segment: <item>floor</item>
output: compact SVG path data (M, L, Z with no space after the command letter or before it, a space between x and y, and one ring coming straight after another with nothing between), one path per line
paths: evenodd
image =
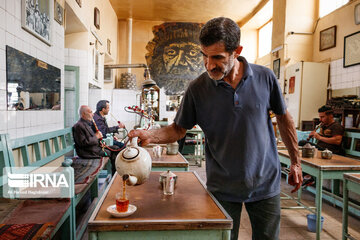
M316 233L309 232L307 229L307 216L310 212L307 210L298 210L282 209L281 214L280 239L287 240L305 240L316 239ZM324 219L323 229L321 233L321 240L337 240L342 239L342 211L340 208L336 208L324 201L323 204L323 211L322 215ZM241 218L239 234L239 239L244 240L251 240L252 231L248 216L244 207L244 209ZM360 239L360 218L356 218L349 216L349 233L356 239ZM315 202L314 196L310 193L304 190L302 197L304 201L308 205L314 206ZM190 167L190 171L195 171L199 174L200 178L206 181L205 164L202 164L201 168L194 166ZM285 179L282 179L281 188L282 186L282 191L295 197L297 194L291 194L292 187L285 182ZM281 205L285 207L297 205L291 200L281 200Z
M306 215L310 212L306 210L296 210L282 209L281 214L280 239L285 240L308 240L316 238L316 233L309 232L307 229L307 219ZM325 202L323 202L323 211L322 215L325 219L322 232L321 233L321 240L337 240L342 239L342 213L341 209L332 206ZM242 214L238 239L245 240L251 240L251 236L252 232L251 227L247 213L243 210ZM349 215L349 233L356 239L360 239L360 218L355 218ZM190 171L196 171L202 180L206 181L205 166L205 162L203 162L202 167L192 166L190 167ZM315 201L314 196L310 193L304 190L303 195L303 201L309 205L313 206ZM295 197L297 194L291 194L291 186L286 183L284 178L282 180L282 191ZM282 200L281 202L282 206L295 206L294 202L290 200ZM88 239L88 235L86 231L82 239L83 240Z

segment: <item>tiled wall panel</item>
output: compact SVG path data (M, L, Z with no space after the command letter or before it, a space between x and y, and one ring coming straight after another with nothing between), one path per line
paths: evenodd
M38 134L63 128L63 106L61 111L7 111L6 102L6 54L5 50L7 45L41 60L61 69L61 101L63 104L64 96L64 89L63 85L64 73L64 28L52 19L52 42L51 46L44 43L21 27L21 0L0 0L0 133L8 133L12 139L31 135Z

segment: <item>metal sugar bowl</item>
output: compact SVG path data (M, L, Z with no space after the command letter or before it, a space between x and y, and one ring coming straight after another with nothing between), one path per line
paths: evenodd
M315 146L312 146L308 143L304 145L302 149L302 157L309 158L313 158L315 154L316 149Z
M321 152L321 158L326 159L331 159L332 157L332 152L330 150L326 149L325 150Z
M176 184L177 177L178 176L169 170L166 171L161 173L160 172L159 182L162 186L163 181L164 181L168 178L172 177L174 180L174 184Z

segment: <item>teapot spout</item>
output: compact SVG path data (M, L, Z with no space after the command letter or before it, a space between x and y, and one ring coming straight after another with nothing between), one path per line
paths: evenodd
M132 186L135 185L137 182L137 177L129 175L130 174L124 174L122 177L124 182L125 180L127 184L128 185Z

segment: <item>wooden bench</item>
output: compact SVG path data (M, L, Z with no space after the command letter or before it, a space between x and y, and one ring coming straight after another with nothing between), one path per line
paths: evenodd
M9 224L20 223L35 223L46 223L50 222L56 227L50 232L53 238L59 229L63 228L61 239L80 239L87 226L88 219L98 200L98 193L102 194L110 179L111 175L111 168L109 159L104 157L101 168L107 166L108 179L100 190L98 188L98 178L100 171L95 174L85 183L71 186L74 197L69 199L27 200L14 199L10 200L15 207L11 213L7 215L3 223ZM71 128L64 129L42 134L26 137L19 139L9 139L8 135L4 134L0 135L0 166L5 167L33 167L37 168L46 167L60 167L63 163L66 154L73 155L74 150L74 145ZM92 203L76 229L76 207L83 198L87 192L90 192ZM7 176L0 175L0 187L7 183ZM27 213L26 218L22 217L23 213ZM40 214L46 209L46 214ZM27 173L25 170L20 173Z

